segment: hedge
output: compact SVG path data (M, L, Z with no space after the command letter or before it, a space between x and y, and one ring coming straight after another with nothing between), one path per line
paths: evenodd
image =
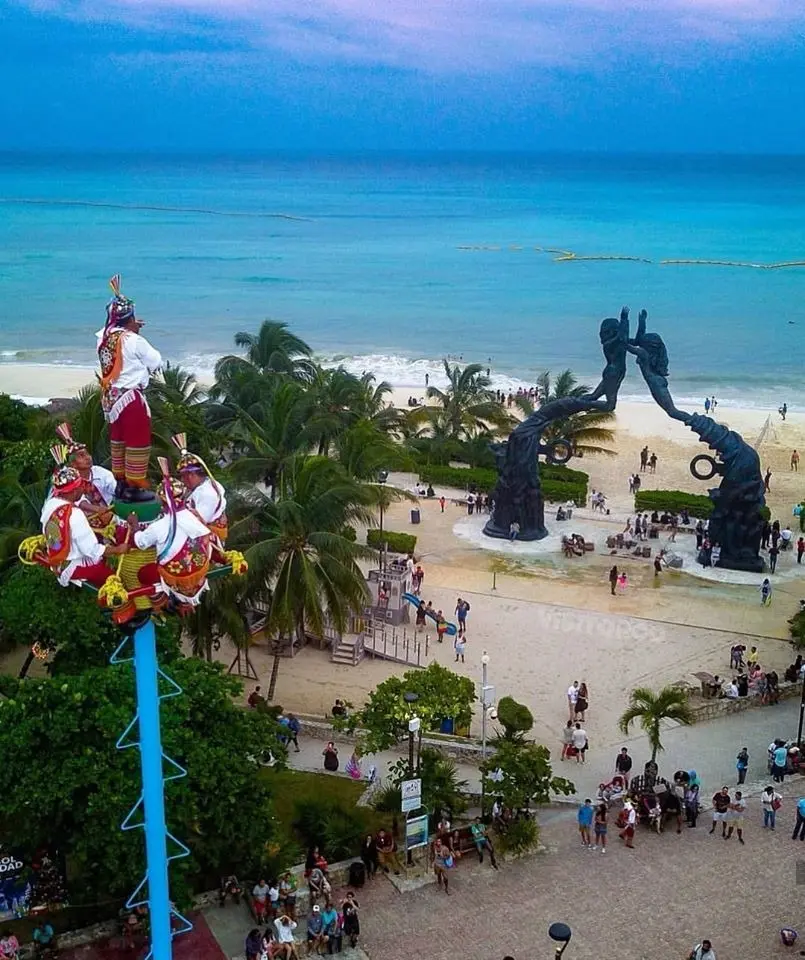
M546 501L561 502L572 500L580 506L586 505L588 476L585 472L570 469L562 465L546 465L539 465L540 479L543 496ZM446 466L429 466L420 468L422 482L439 484L460 489L474 488L485 493L491 493L497 481L497 471L480 468L458 468Z
M706 519L711 516L713 509L713 503L708 496L692 494L683 491L673 490L641 490L635 496L635 508L638 512L647 511L669 512L679 514L684 507L692 517ZM770 519L770 509L764 506L760 511L764 519Z
M381 531L376 528L367 530L366 542L368 546L379 550L385 542L389 551L402 554L409 554L414 552L417 540L416 536L408 533L385 530Z

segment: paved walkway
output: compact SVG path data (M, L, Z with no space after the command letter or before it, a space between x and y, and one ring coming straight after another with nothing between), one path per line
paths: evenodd
M672 775L677 769L696 770L703 784L702 797L707 796L722 785L736 783L735 757L742 746L747 746L750 756L748 786L767 782L766 749L775 737L796 738L800 706L799 700L787 700L775 706L751 708L743 712L687 727L669 724L662 738L665 749L658 757L661 775ZM560 751L557 745L549 744L554 758L554 773L574 781L581 796L592 796L600 782L611 778L614 773L614 760L620 746L627 746L634 761L633 772L639 772L650 756L647 740L643 734L625 738L615 746L599 750L591 733L587 762L557 761ZM290 750L290 765L299 770L323 771L322 754L324 742L301 735L299 753ZM408 754L407 749L364 756L361 762L364 773L375 763L381 777L386 778L389 764ZM471 791L480 793L480 780L477 765L462 762L457 764L460 777L466 780ZM351 752L351 744L338 743L342 772Z

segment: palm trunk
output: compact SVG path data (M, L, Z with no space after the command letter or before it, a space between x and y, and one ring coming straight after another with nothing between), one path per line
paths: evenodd
M34 658L34 655L32 651L29 651L28 655L22 665L18 675L18 679L26 679L27 673Z
M274 650L274 655L272 664L272 668L267 695L267 701L271 702L274 698L278 676L280 663L280 643L276 642Z

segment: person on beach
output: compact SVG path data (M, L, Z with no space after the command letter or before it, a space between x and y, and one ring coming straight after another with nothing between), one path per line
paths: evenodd
M441 513L444 513L445 509L446 502L446 498L442 494L439 498L440 509Z
M736 766L738 778L736 784L741 785L745 784L747 770L749 765L749 755L747 747L743 746L736 758Z
M626 747L623 747L616 758L615 765L615 770L617 775L621 776L624 782L624 790L628 791L630 777L629 775L632 768L632 759L629 755Z
M575 680L568 689L567 692L568 712L570 722L575 720L576 707L579 691L579 681Z
M576 755L577 763L586 763L586 752L588 748L588 738L586 730L582 727L581 723L576 722L572 734L572 743L576 751Z
M420 601L416 611L415 626L417 631L424 629L426 625L426 607L424 601Z
M592 801L588 797L579 808L577 814L578 827L581 839L582 847L592 847L591 831L594 817L594 809L592 805Z
M432 848L432 857L433 867L437 880L438 887L444 886L445 893L449 895L449 878L448 871L454 866L454 854L438 837L433 841Z
M729 788L725 785L712 797L712 826L709 832L712 835L715 831L718 823L722 823L722 838L726 838L727 822L731 804L731 798L729 792Z
M798 464L800 460L800 456L796 448L791 455L790 463L791 467L791 471L798 472Z
M575 709L575 719L585 722L585 714L589 706L589 695L587 686L585 681L582 681L578 691Z
M779 409L779 411L782 421L786 421L787 411L788 411L787 404L784 402Z
M594 816L594 842L591 850L596 851L600 845L602 854L606 854L608 823L608 815L607 804L604 802L597 806Z
M474 512L475 502L475 497L473 493L469 493L466 501L467 507L467 511L468 515L472 516Z
M769 606L771 602L772 592L772 587L768 578L765 578L760 588L762 606ZM775 565L776 563L776 557L775 559Z
M772 475L772 471L768 467L763 479L765 492L770 492L770 479Z
M460 597L457 600L455 611L458 621L458 635L466 635L466 624L467 616L470 610L470 604Z
M649 454L648 445L643 447L640 452L640 468L641 472L645 472L648 462Z
M446 633L448 625L441 609L436 612L437 634L437 641L442 644Z
M710 398L706 396L704 403L705 415L708 415L710 410L711 403L710 402Z
M652 452L649 461L649 470L652 474L656 472L657 461L658 459L656 453Z
M459 662L459 657L463 664L465 660L466 638L464 634L458 633L454 642L455 658L455 663Z
M574 721L569 718L562 732L562 750L560 760L564 761L570 755L569 751L572 746L573 740Z
M618 582L618 569L616 565L613 565L610 570L608 577L610 585L611 595L614 596L616 595L616 589Z
M622 571L619 575L617 580L619 593L625 593L628 585L628 578L626 572Z

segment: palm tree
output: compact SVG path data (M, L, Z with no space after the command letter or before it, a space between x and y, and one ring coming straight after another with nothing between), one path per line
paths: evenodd
M16 562L18 547L24 539L41 533L40 515L50 483L46 478L29 483L21 483L19 478L10 474L2 474L0 478L0 574Z
M316 367L311 358L312 350L306 342L289 331L285 323L267 320L262 323L257 335L239 331L234 337L236 346L246 350L246 357L230 356L222 357L217 363L215 373L217 382L229 379L247 364L263 374L282 375L307 383L313 379Z
M94 460L101 465L109 461L109 447L107 426L101 404L100 391L98 385L87 385L80 390L76 399L78 406L69 418L73 435L77 441L86 445Z
M430 419L434 426L445 433L448 438L458 440L471 438L479 433L488 432L490 425L501 429L511 424L510 417L497 402L490 388L490 381L480 364L471 364L463 368L457 365L451 366L445 359L444 369L449 383L445 390L432 386L428 388L427 396L438 403L436 408L426 408L421 415Z
M554 421L543 433L543 439L545 443L561 439L569 440L576 455L595 454L615 456L617 452L603 445L614 442L614 434L610 427L615 421L614 413L595 411L575 414L563 419ZM591 388L579 382L571 370L567 369L560 373L552 383L550 372L546 371L538 377L537 382L541 403L551 400L567 397L581 397L591 393ZM516 397L517 406L526 416L534 411L534 407L528 397Z
M232 526L231 545L251 543L244 551L250 566L247 588L263 595L270 589L265 632L276 637L268 700L274 695L283 644L295 637L302 641L307 630L321 638L328 624L340 631L346 629L351 614L359 614L365 606L368 594L358 560L375 558L376 552L349 539L347 528L355 523L368 524L372 522L372 490L350 478L338 464L324 457L298 457L287 469L284 484L284 496L276 501L256 489L243 493L250 510Z
M694 723L694 717L687 700L687 694L677 687L666 686L656 693L647 688L636 688L631 693L629 706L619 720L619 727L624 734L628 734L633 721L639 720L652 749L651 761L655 763L657 755L663 748L660 738L661 725L664 720L671 720L683 725L690 725Z

